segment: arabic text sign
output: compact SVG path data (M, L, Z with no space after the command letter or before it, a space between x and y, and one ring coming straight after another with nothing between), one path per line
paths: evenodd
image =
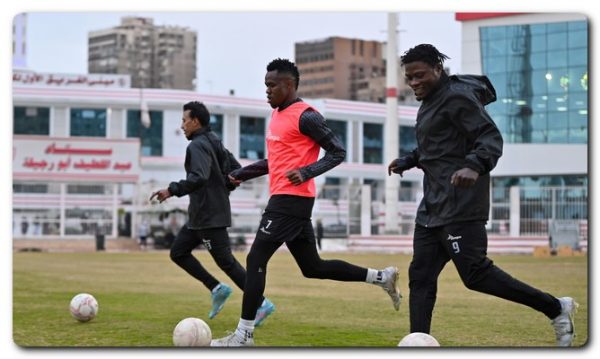
M130 88L131 82L130 75L100 74L84 74L86 75L70 74L42 73L22 71L13 71L13 85L18 86L36 86L59 87L75 87L98 88Z
M70 178L81 180L95 180L103 178L118 181L124 181L128 182L139 176L140 169L139 162L139 140L121 140L65 138L49 138L39 139L28 136L13 136L13 174L16 179L22 178L46 180Z

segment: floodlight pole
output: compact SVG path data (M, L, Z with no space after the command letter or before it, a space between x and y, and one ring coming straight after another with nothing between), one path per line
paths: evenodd
M384 232L387 234L394 234L399 233L398 218L398 196L399 182L397 175L387 176L387 167L392 160L398 158L399 152L398 99L397 100L398 86L398 59L397 54L398 50L397 37L398 17L396 13L388 13L388 26L386 52L386 118L384 128L384 165L386 173L385 180L385 211Z

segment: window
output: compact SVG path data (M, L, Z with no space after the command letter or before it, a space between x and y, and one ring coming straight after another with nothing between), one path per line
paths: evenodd
M50 123L49 108L41 107L24 107L16 106L12 109L14 110L13 119L13 128L14 134L37 135L50 135Z
M73 194L104 195L108 195L112 194L112 186L108 185L98 184L67 184L66 192L69 194Z
M87 109L73 108L70 112L70 136L106 137L106 109Z
M336 120L326 120L326 122L328 126L339 140L342 142L343 147L347 150L347 123L346 121ZM344 160L344 161L348 161L348 155L347 155Z
M415 127L409 126L399 126L399 157L405 156L413 151L417 147Z
M223 137L223 115L219 114L211 114L210 116L210 120L209 124L212 132L214 132L222 141Z
M486 107L508 143L587 143L588 131L587 121L588 99L588 21L573 21L542 24L484 27L480 28L483 73L489 77L495 87L498 100ZM527 112L522 111L525 105L529 108Z
M240 158L256 160L265 158L265 119L260 117L252 117L240 116Z
M363 163L383 163L383 125L379 124L363 123Z
M163 111L149 111L150 121L150 127L147 128L141 124L141 110L127 110L127 138L140 138L141 144L141 156L162 156L163 150L162 146L163 136Z

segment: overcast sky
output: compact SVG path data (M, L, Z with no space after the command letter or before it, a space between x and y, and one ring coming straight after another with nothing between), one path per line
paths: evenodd
M174 25L187 27L196 31L198 36L197 59L197 91L201 93L226 94L233 88L238 96L258 98L264 97L264 75L266 63L277 57L294 59L294 43L336 36L382 41L387 41L387 12L365 12L316 11L308 12L152 12L63 12L29 12L27 21L28 67L32 70L42 72L87 73L87 32L118 26L122 16L139 16L153 18L155 25ZM460 23L454 20L454 12L405 12L399 13L399 54L420 43L432 43L451 58L447 63L453 73L460 72L461 31Z

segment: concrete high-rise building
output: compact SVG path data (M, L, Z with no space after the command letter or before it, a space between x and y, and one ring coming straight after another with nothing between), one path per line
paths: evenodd
M183 27L173 26L155 26L151 18L133 17L123 17L120 25L109 29L91 31L88 35L88 73L97 73L127 74L131 75L132 86L143 88L162 88L195 90L196 66L196 32Z
M385 91L386 61L384 56L385 42L337 37L330 37L320 40L295 43L295 60L301 76L301 81L298 93L300 97L315 98L323 97L330 98L383 103L385 99ZM399 70L399 82L398 96L401 103L414 102L414 97L403 79L402 70Z

